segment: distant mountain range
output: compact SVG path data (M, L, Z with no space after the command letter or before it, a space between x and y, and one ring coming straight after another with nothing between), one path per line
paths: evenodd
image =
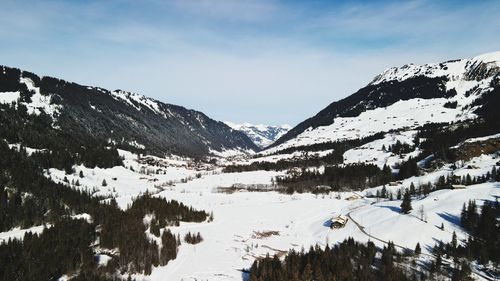
M0 103L21 103L25 105L29 113L46 114L52 119L53 125L57 129L74 136L80 135L97 139L105 140L119 148L142 151L161 155L168 154L175 154L196 157L208 155L212 152L235 151L255 151L259 149L243 132L233 130L222 122L215 121L201 112L184 108L180 106L168 104L134 93L118 90L112 91L97 87L85 86L51 77L40 77L30 72L4 66L0 66Z
M224 123L234 129L242 132L248 136L258 147L263 148L267 147L290 130L291 126L286 124L282 125L269 125L257 124L259 125L251 124L246 122L242 124L237 124L227 121L224 122Z

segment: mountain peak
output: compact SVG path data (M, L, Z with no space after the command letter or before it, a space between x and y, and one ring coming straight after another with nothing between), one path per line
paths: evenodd
M246 122L238 124L228 121L223 122L230 127L235 130L240 131L247 135L255 144L261 148L264 148L270 145L279 138L291 129L291 126L286 124L280 125L253 124Z

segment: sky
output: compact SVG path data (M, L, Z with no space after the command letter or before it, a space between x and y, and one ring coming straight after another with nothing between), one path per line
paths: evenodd
M387 68L412 63L418 64L470 57L483 53L500 50L500 1L432 1L428 0L408 1L356 1L200 0L184 0L162 1L158 0L34 1L0 0L0 64L28 70L44 76L52 76L86 85L98 86L112 90L119 89L136 92L162 101L198 110L217 120L271 124L296 124L312 116L332 102L348 96L367 84L378 74Z

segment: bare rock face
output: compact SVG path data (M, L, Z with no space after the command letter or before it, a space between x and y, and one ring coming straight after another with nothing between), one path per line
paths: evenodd
M497 75L500 71L500 66L495 62L487 62L477 61L472 63L471 63L464 75L465 80L470 81L474 81L472 80L478 81Z
M472 142L466 142L458 146L451 150L452 154L453 160L458 160L467 161L475 157L485 154L491 154L496 152L500 150L500 135L490 138L491 139L480 140Z

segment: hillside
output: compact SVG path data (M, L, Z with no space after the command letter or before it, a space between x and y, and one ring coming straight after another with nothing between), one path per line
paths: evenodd
M212 151L222 152L228 150L252 151L258 149L246 135L238 131L233 130L223 123L214 120L199 111L190 110L180 106L168 104L134 93L118 90L112 91L96 87L85 86L51 77L41 77L29 72L3 66L0 72L0 103L20 102L25 105L29 114L38 114L42 112L51 117L54 128L74 136L84 136L106 141L120 148L132 150L140 150L158 155L173 154L197 157L206 156Z
M473 119L492 114L495 109L489 106L498 96L486 94L497 88L497 82L500 70L500 52L495 52L482 55L471 58L418 66L411 64L388 69L374 78L372 82L355 93L341 100L332 103L314 116L302 122L276 141L268 152L272 153L287 148L305 146L344 139L354 139L368 136L380 132L405 128L415 128L432 123L453 122Z

